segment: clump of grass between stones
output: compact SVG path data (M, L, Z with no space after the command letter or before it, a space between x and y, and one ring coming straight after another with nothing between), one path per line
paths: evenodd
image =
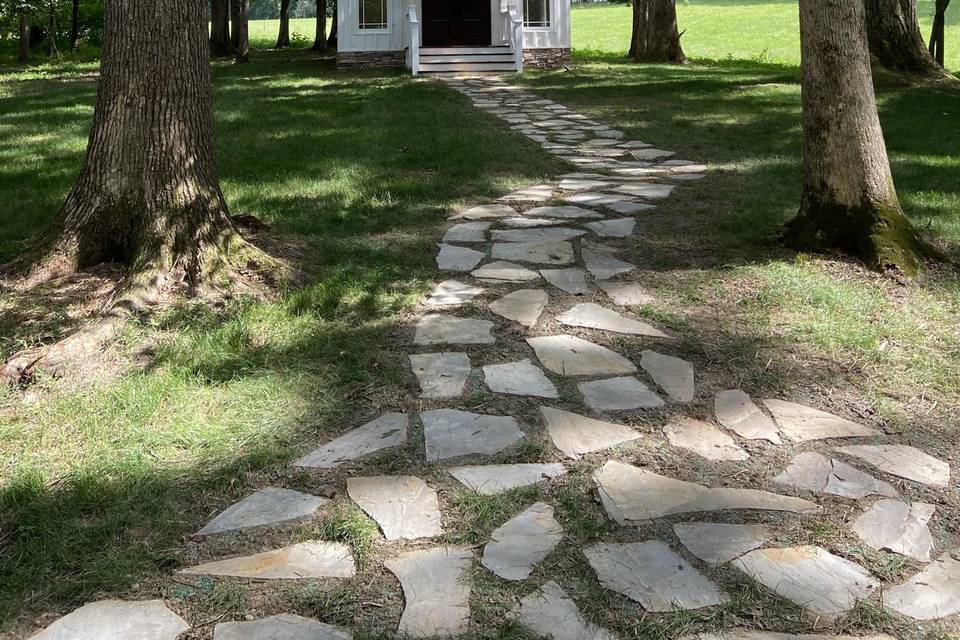
M378 533L378 526L358 508L354 506L338 505L314 527L308 530L302 530L297 537L305 539L311 538L343 543L350 547L359 569L363 568L366 561L372 553Z

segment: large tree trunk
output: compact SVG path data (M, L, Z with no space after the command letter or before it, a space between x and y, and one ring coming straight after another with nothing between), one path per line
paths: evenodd
M279 31L276 46L277 49L288 47L290 46L290 0L281 0L280 4Z
M633 59L637 62L685 63L686 59L680 43L681 34L678 30L675 0L635 0L633 16L634 20L633 28L635 36Z
M240 31L240 22L241 8L240 4L241 0L228 0L230 13L231 47L234 53L239 49L240 43L239 37Z
M870 52L882 66L892 71L911 74L940 77L944 75L942 68L938 67L927 49L920 31L917 16L917 0L865 0L868 39Z
M226 57L230 55L232 50L230 39L230 29L229 25L230 17L230 0L211 0L211 12L210 51L212 56L217 57Z
M56 42L57 33L56 10L56 0L49 0L48 29L47 27L48 56L53 57L59 55Z
M338 0L334 0L333 9L332 27L327 42L329 48L337 49L338 44L338 25L339 21L338 4Z
M250 49L249 40L249 4L250 0L231 0L231 3L236 6L236 19L232 25L232 32L231 36L234 43L234 50L235 62L240 63L245 63L249 62L249 53Z
M71 21L70 40L70 47L71 51L75 51L78 45L79 35L80 9L80 0L73 0L72 5Z
M315 40L312 49L321 53L327 51L327 40L326 27L327 23L326 6L326 0L316 0L316 23Z
M638 38L639 17L640 5L641 0L632 0L631 3L632 8L631 21L631 38L628 53L628 57L633 60L636 55Z
M938 64L942 67L944 66L945 26L945 13L951 0L936 0L936 7L929 47L930 54Z
M29 12L27 5L22 5L19 10L19 40L18 61L22 63L30 62L30 35Z
M804 168L803 191L799 213L787 226L787 241L798 249L839 250L861 258L871 267L880 270L894 268L911 276L919 270L922 244L910 221L903 214L895 191L877 110L871 72L863 3L849 0L800 0Z

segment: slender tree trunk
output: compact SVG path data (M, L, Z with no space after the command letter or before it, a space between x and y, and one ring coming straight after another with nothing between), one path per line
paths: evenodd
M289 15L290 7L290 0L281 0L280 4L279 31L276 46L277 49L288 47L290 46L290 19Z
M329 48L336 49L338 45L338 25L339 21L338 0L334 0L333 7L333 14L331 30L327 42Z
M640 4L641 0L632 0L631 3L632 7L631 22L631 38L628 52L628 56L631 60L635 58L637 51L638 36L640 9Z
M27 5L22 5L19 9L19 44L18 61L22 63L30 62L30 36L29 9Z
M230 39L230 12L229 8L230 0L211 0L211 12L210 51L212 56L217 57L225 57L230 55L232 50Z
M683 63L687 61L680 43L681 34L678 30L675 0L635 0L634 25L636 36L633 58L635 62L650 62Z
M240 49L240 22L241 8L240 4L241 0L229 0L230 22L230 27L231 47L234 54Z
M945 26L945 13L951 0L936 0L935 14L929 46L929 50L931 55L937 63L942 67L944 66Z
M236 21L233 25L233 30L232 37L236 43L234 49L235 62L240 63L245 63L249 62L249 53L250 49L249 40L249 4L250 0L231 0L237 7L237 17Z
M48 23L48 56L53 57L59 55L56 42L57 29L56 18L56 4L55 0L49 0L48 10L49 8Z
M77 49L79 37L80 9L80 0L73 0L72 5L70 40L70 47L71 51L75 51Z
M916 0L866 0L865 3L869 46L870 52L882 66L892 71L903 73L939 77L944 75L943 70L936 65L923 40L918 23Z
M316 0L316 25L315 40L312 49L321 53L327 51L327 40L326 27L327 23L326 6L326 0Z
M919 270L922 244L910 221L903 214L895 191L877 110L871 72L863 3L846 0L800 0L800 24L801 28L804 177L800 211L787 227L787 241L798 249L839 250L861 258L871 267L880 270L894 268L911 275Z

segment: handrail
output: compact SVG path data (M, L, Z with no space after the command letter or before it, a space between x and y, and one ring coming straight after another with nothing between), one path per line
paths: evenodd
M504 38L509 44L514 57L515 69L517 73L523 73L524 57L523 53L524 45L523 20L515 6L509 4L508 0L502 0L500 6L500 11L503 21L503 32Z
M413 76L419 75L420 71L420 39L419 20L416 5L412 4L408 6L407 20L409 31L409 45L407 59L408 65Z

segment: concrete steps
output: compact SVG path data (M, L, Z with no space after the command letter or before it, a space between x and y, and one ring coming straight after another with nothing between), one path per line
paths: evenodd
M508 46L496 46L492 47L462 47L420 48L420 72L425 75L460 75L502 73L511 73L516 71L513 54Z

